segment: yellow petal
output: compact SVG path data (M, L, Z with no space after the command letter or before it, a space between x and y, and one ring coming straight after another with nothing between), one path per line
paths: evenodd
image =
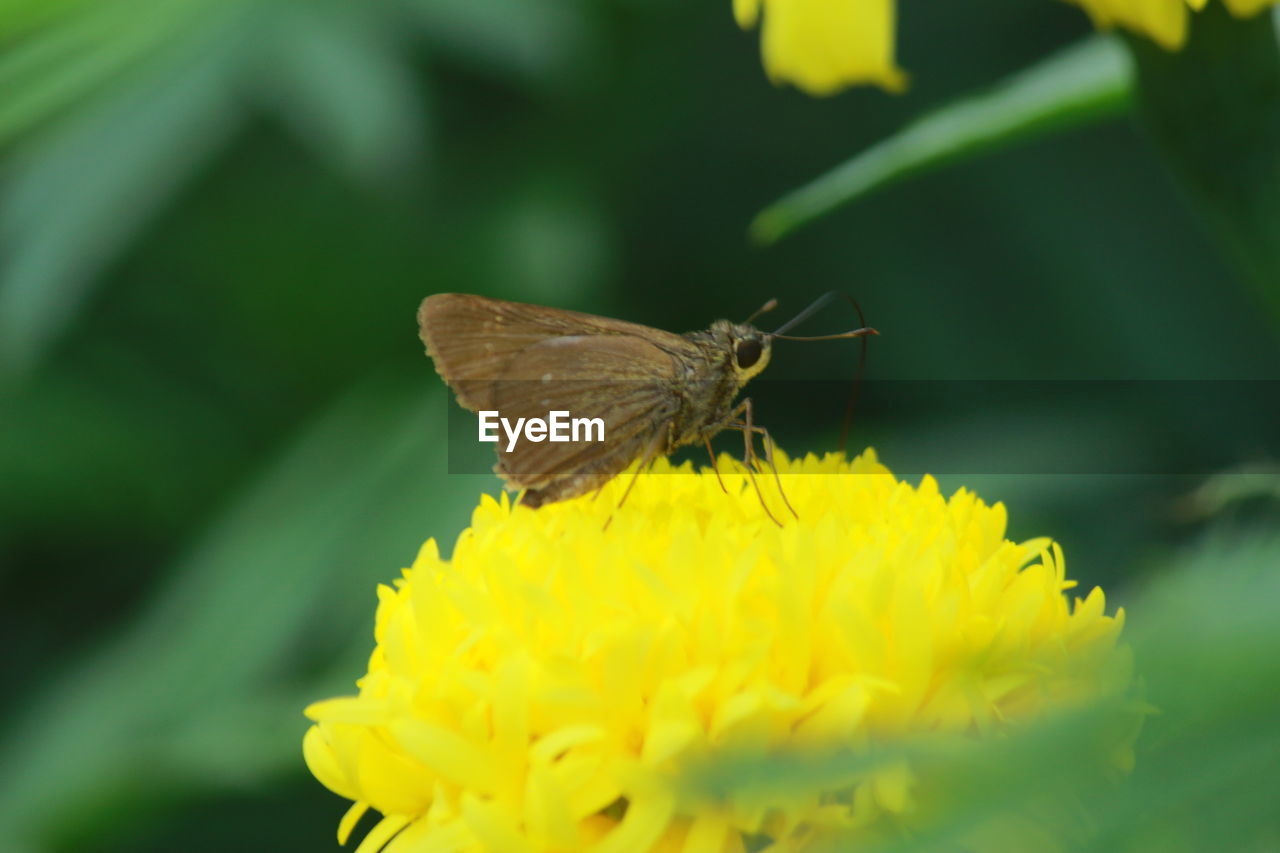
M1108 29L1119 26L1148 37L1168 50L1179 50L1186 41L1188 17L1187 0L1068 0L1085 9L1097 27L1101 29ZM1193 3L1204 0L1188 0Z
M757 23L762 0L733 0L733 10L735 19L740 27L744 29L753 28Z
M340 821L337 832L337 840L340 845L345 845L356 825L369 808L367 803L357 801L349 808Z
M1277 0L1224 0L1229 11L1233 15L1238 18L1244 18L1251 17L1266 8L1274 4ZM1201 0L1201 5L1203 5L1204 0Z
M385 818L375 826L356 849L355 853L377 853L382 850L391 839L407 825L408 820L405 816L393 815Z
M889 91L901 91L906 85L906 76L894 62L895 0L764 0L762 51L765 68L771 79L778 83L791 83L813 95L829 95L853 84L874 83ZM740 22L744 20L744 0L737 0L735 10ZM753 5L749 19L754 22L757 8Z
M351 782L326 739L324 731L318 726L313 726L304 734L303 747L304 759L309 769L321 784L338 795L354 800L359 797L358 787Z

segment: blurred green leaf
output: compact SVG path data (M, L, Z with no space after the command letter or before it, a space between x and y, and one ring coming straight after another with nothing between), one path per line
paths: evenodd
M174 43L186 45L191 35L215 28L226 12L205 0L187 2L145 1L127 3L109 1L50 4L37 15L30 5L14 4L0 12L0 32L26 29L39 22L40 26L0 53L0 90L7 94L0 102L0 144L36 127L93 94L106 90L141 64L171 50Z
M586 17L578 5L557 0L399 0L408 13L416 19L425 38L435 51L482 72L530 82L558 82L570 79L577 58L587 47Z
M66 15L68 10L87 5L94 0L6 0L0 7L0 37L7 39L15 39L46 24L51 20Z
M237 119L229 95L228 64L230 55L202 50L194 55L172 56L163 65L46 136L37 136L7 164L0 204L0 373L11 379L29 369L81 305L99 267L122 249L201 163L219 148Z
M1128 103L1131 69L1123 48L1111 37L1095 36L1016 74L989 91L949 104L917 119L902 130L808 184L792 192L758 214L749 227L753 239L768 244L844 205L904 178L1041 134L1097 121L1120 113Z
M51 5L16 2L0 11L0 31L15 38L0 58L0 143L22 140L0 180L0 379L24 376L82 307L97 273L121 253L194 172L220 150L238 128L244 94L269 105L297 130L304 143L358 181L392 186L423 156L428 118L418 72L410 62L409 36L423 36L439 52L518 79L570 81L572 64L585 45L583 17L557 3L502 0L390 0L353 4L336 0L109 0L68 2Z
M1164 52L1142 39L1128 39L1136 62L1136 96L1142 119L1198 208L1256 285L1264 301L1280 322L1280 46L1271 14L1258 14L1244 21L1232 17L1221 2L1211 2L1195 17L1187 45L1177 53Z
M272 28L274 35L259 34L258 41L262 44L260 96L296 127L303 142L357 180L389 185L423 153L426 118L424 100L400 33L382 7L375 3L314 2L280 4L260 26Z
M1220 514L1233 506L1248 502L1261 501L1280 504L1280 465L1273 463L1255 463L1214 475L1194 491L1183 498L1178 509L1185 518L1195 520L1207 519Z
M23 144L11 153L0 182L0 379L21 376L35 364L83 304L96 275L128 245L175 193L239 129L241 89L261 94L298 126L305 141L358 179L390 181L422 151L424 117L392 6L235 0L231 2L146 0L144 5L116 2L67 4L0 56L0 141L17 137ZM0 21L15 29L31 17L14 15Z
M492 477L446 476L444 461L444 395L380 382L355 390L309 428L168 575L171 581L121 637L92 652L37 697L30 697L0 741L0 830L8 841L40 847L56 836L88 830L71 825L76 815L101 816L118 799L180 783L188 790L259 779L265 770L300 765L301 707L336 687L328 674L333 658L367 654L375 582L393 580L429 534L450 541L464 522L479 488L492 488ZM288 718L247 733L231 722L284 712ZM258 750L239 775L232 759L251 745ZM319 666L310 680L300 675Z

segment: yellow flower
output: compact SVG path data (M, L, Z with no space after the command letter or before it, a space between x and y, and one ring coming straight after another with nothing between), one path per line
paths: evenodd
M1185 44L1189 19L1188 7L1199 12L1210 0L1067 0L1084 8L1097 27L1105 29L1120 26L1148 37L1168 50L1178 50ZM1222 0L1235 17L1250 17L1277 0Z
M1187 32L1188 2L1199 8L1205 0L1067 0L1082 7L1088 14L1096 27L1104 29L1120 26L1148 37L1167 49L1176 50L1184 44Z
M734 0L733 8L736 20L744 30L756 26L763 8L762 51L765 70L775 83L790 82L812 95L829 95L855 84L874 83L891 92L901 91L906 86L906 75L894 64L895 0ZM1066 0L1083 8L1098 28L1107 29L1119 26L1149 37L1167 49L1178 50L1186 42L1189 7L1199 11L1210 0ZM1278 0L1222 0L1234 16L1245 18L1275 4Z
M895 0L734 0L734 15L743 29L755 27L763 6L762 53L766 71L775 83L790 82L812 95L829 95L856 83L874 83L892 92L905 88L906 78L894 61Z
M1277 0L1224 0L1225 4L1230 12L1237 18L1244 18L1251 17L1277 2ZM1202 7L1207 0L1189 0L1196 9Z
M663 463L638 479L624 506L616 506L631 475L612 481L602 493L534 510L484 496L447 562L430 540L394 587L380 587L375 649L357 695L312 704L303 753L320 782L355 803L338 828L341 842L369 807L383 814L358 851L639 851L741 851L764 840L775 850L796 850L912 814L919 780L902 761L834 790L829 780L769 802L730 796L711 802L681 785L682 773L719 755L876 747L919 732L976 742L999 737L1051 712L1127 689L1131 679L1128 647L1116 645L1124 615L1107 616L1101 589L1069 602L1061 549L1044 538L1017 544L1005 538L1006 512L962 490L947 499L928 476L916 487L895 479L870 450L852 462L836 455L779 461L785 493L799 516L785 515L771 476L756 476L782 527L766 516L741 464L721 458L726 495L712 473ZM1133 732L1107 748L1123 764Z

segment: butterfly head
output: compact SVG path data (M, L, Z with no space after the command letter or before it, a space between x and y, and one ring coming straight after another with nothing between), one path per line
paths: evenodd
M771 354L771 336L746 323L732 323L728 321L720 321L713 325L712 333L729 354L729 361L739 386L743 385L759 373L768 365Z

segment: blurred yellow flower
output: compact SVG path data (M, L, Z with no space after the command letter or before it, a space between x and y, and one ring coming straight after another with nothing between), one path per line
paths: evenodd
M1189 4L1198 9L1204 5L1204 0L1067 0L1085 9L1097 28L1106 29L1119 26L1146 36L1167 49L1174 50L1180 48L1186 39Z
M1275 4L1278 0L1223 0L1231 14L1239 18L1251 17L1266 8ZM1189 0L1196 9L1201 8L1208 0Z
M906 77L894 62L895 0L734 0L734 15L743 29L755 27L763 9L762 52L765 69L775 83L790 82L812 95L830 95L852 84L874 83L890 91L899 91L905 87Z
M1179 50L1186 40L1190 15L1187 7L1199 12L1210 0L1067 0L1085 9L1097 27L1105 29L1119 26L1147 37L1169 50ZM1222 0L1235 17L1250 17L1277 0Z
M629 477L616 479L598 495L532 510L484 496L447 562L430 540L394 587L380 587L375 649L357 695L314 703L303 749L310 769L327 788L355 802L338 828L342 842L370 806L382 814L358 853L450 850L741 851L765 841L773 851L803 849L887 818L910 817L918 791L912 768L901 762L834 789L829 779L775 801L697 798L681 785L682 773L716 755L874 747L918 732L977 742L997 737L1056 710L1126 689L1131 680L1129 651L1117 643L1124 612L1107 616L1101 589L1069 602L1061 550L1044 538L1017 544L1005 538L1006 512L962 490L946 499L929 476L917 487L896 480L870 450L852 462L835 455L780 461L785 492L799 514L779 527L765 515L741 465L724 456L720 465L728 496L711 473L666 464L639 478L624 507L616 506ZM1108 745L1113 760L1126 763L1131 735ZM771 477L761 476L767 499L779 501Z
M748 30L758 24L763 10L762 39L763 62L770 79L777 83L789 82L812 95L831 95L853 84L874 83L893 93L904 89L907 77L894 63L895 0L734 0L734 16L741 27ZM1189 8L1200 10L1210 0L1066 0L1083 8L1098 28L1106 29L1118 26L1146 36L1172 51L1186 43ZM1250 17L1278 0L1222 0L1235 17Z

